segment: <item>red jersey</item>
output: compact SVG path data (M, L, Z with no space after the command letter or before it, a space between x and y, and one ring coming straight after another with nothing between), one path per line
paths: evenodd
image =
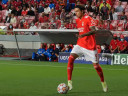
M26 11L23 10L21 14L23 15L21 16L26 16L28 11L24 10Z
M112 39L114 40L111 40L110 45L110 49L111 49L113 50L117 48L119 42L118 38L117 40Z
M48 17L46 16L42 17L40 17L39 20L40 23L48 22Z
M126 46L127 48L128 43L125 39L123 42L121 40L118 44L119 50L122 51Z
M90 16L86 15L81 19L77 18L79 19L76 19L77 26L79 33L79 35L81 35L89 32L90 31L90 27L93 26L95 26L96 25L94 20L90 17ZM77 42L77 46L78 45L86 49L91 50L96 50L96 45L95 36L93 33L93 35L82 37L84 38L78 38Z

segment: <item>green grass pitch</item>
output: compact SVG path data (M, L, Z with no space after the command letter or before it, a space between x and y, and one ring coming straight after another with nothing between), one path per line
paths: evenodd
M114 65L115 66L107 65L101 65L102 69L103 68L105 79L108 85L109 89L110 90L106 93L103 92L101 87L100 80L95 70L91 64L90 65L86 64L76 64L74 65L73 78L72 77L73 83L73 90L70 91L66 94L61 94L57 93L57 88L58 84L63 83L67 83L67 67L66 69L67 64L66 63L48 62L25 61L5 61L1 60L0 63L0 96L128 96L128 66Z

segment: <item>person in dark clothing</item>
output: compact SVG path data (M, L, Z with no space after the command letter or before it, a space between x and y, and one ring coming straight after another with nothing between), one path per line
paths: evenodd
M0 4L0 10L2 10L2 6Z
M22 11L22 7L20 6L19 5L17 12L17 16L21 16Z
M27 15L34 16L35 16L35 14L33 10L32 11L31 7L29 7L29 11L28 11Z
M27 9L29 7L28 3L25 2L25 0L23 0L23 3L21 4L23 8L25 6Z
M127 22L127 15L126 17L125 12L122 12L122 17L121 15L120 20L126 20Z
M38 13L40 13L44 12L44 9L41 3L38 8Z
M5 22L6 23L10 23L11 18L11 14L9 12L7 17L6 15Z
M17 11L14 6L11 6L11 11L12 9L11 14L14 14L14 16L17 16Z
M103 20L107 20L108 18L109 9L106 5L106 2L103 2L104 5L101 9L102 18Z

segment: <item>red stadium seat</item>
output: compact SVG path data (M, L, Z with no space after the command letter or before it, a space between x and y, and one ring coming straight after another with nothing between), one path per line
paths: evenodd
M0 23L0 26L5 26L5 24L4 23Z
M120 5L125 9L126 7L126 5Z
M124 20L120 20L118 24L117 30L120 31L124 31L125 29L124 30L125 25L124 24Z
M6 25L7 27L11 24L9 23L5 23L5 27Z
M127 2L122 2L121 5L127 5Z
M113 31L117 29L117 25L119 21L117 20L113 20L110 25L110 30L114 30Z
M7 10L2 10L2 15L5 16L6 14L5 15L6 11Z

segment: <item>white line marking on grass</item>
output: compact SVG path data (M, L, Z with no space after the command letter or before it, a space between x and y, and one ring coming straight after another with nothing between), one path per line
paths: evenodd
M13 64L4 63L0 64L0 65L4 65L4 64L8 65L12 65L25 66L37 66L37 67L39 66L46 67L44 66L48 67L52 67L59 68L57 67L62 68L66 68L68 66L62 66L48 65L38 65L24 64ZM120 69L106 68L102 68L105 70L119 71L121 70L124 71L126 70L127 72L128 69ZM73 67L76 69L89 69L94 70L94 68L84 67Z

